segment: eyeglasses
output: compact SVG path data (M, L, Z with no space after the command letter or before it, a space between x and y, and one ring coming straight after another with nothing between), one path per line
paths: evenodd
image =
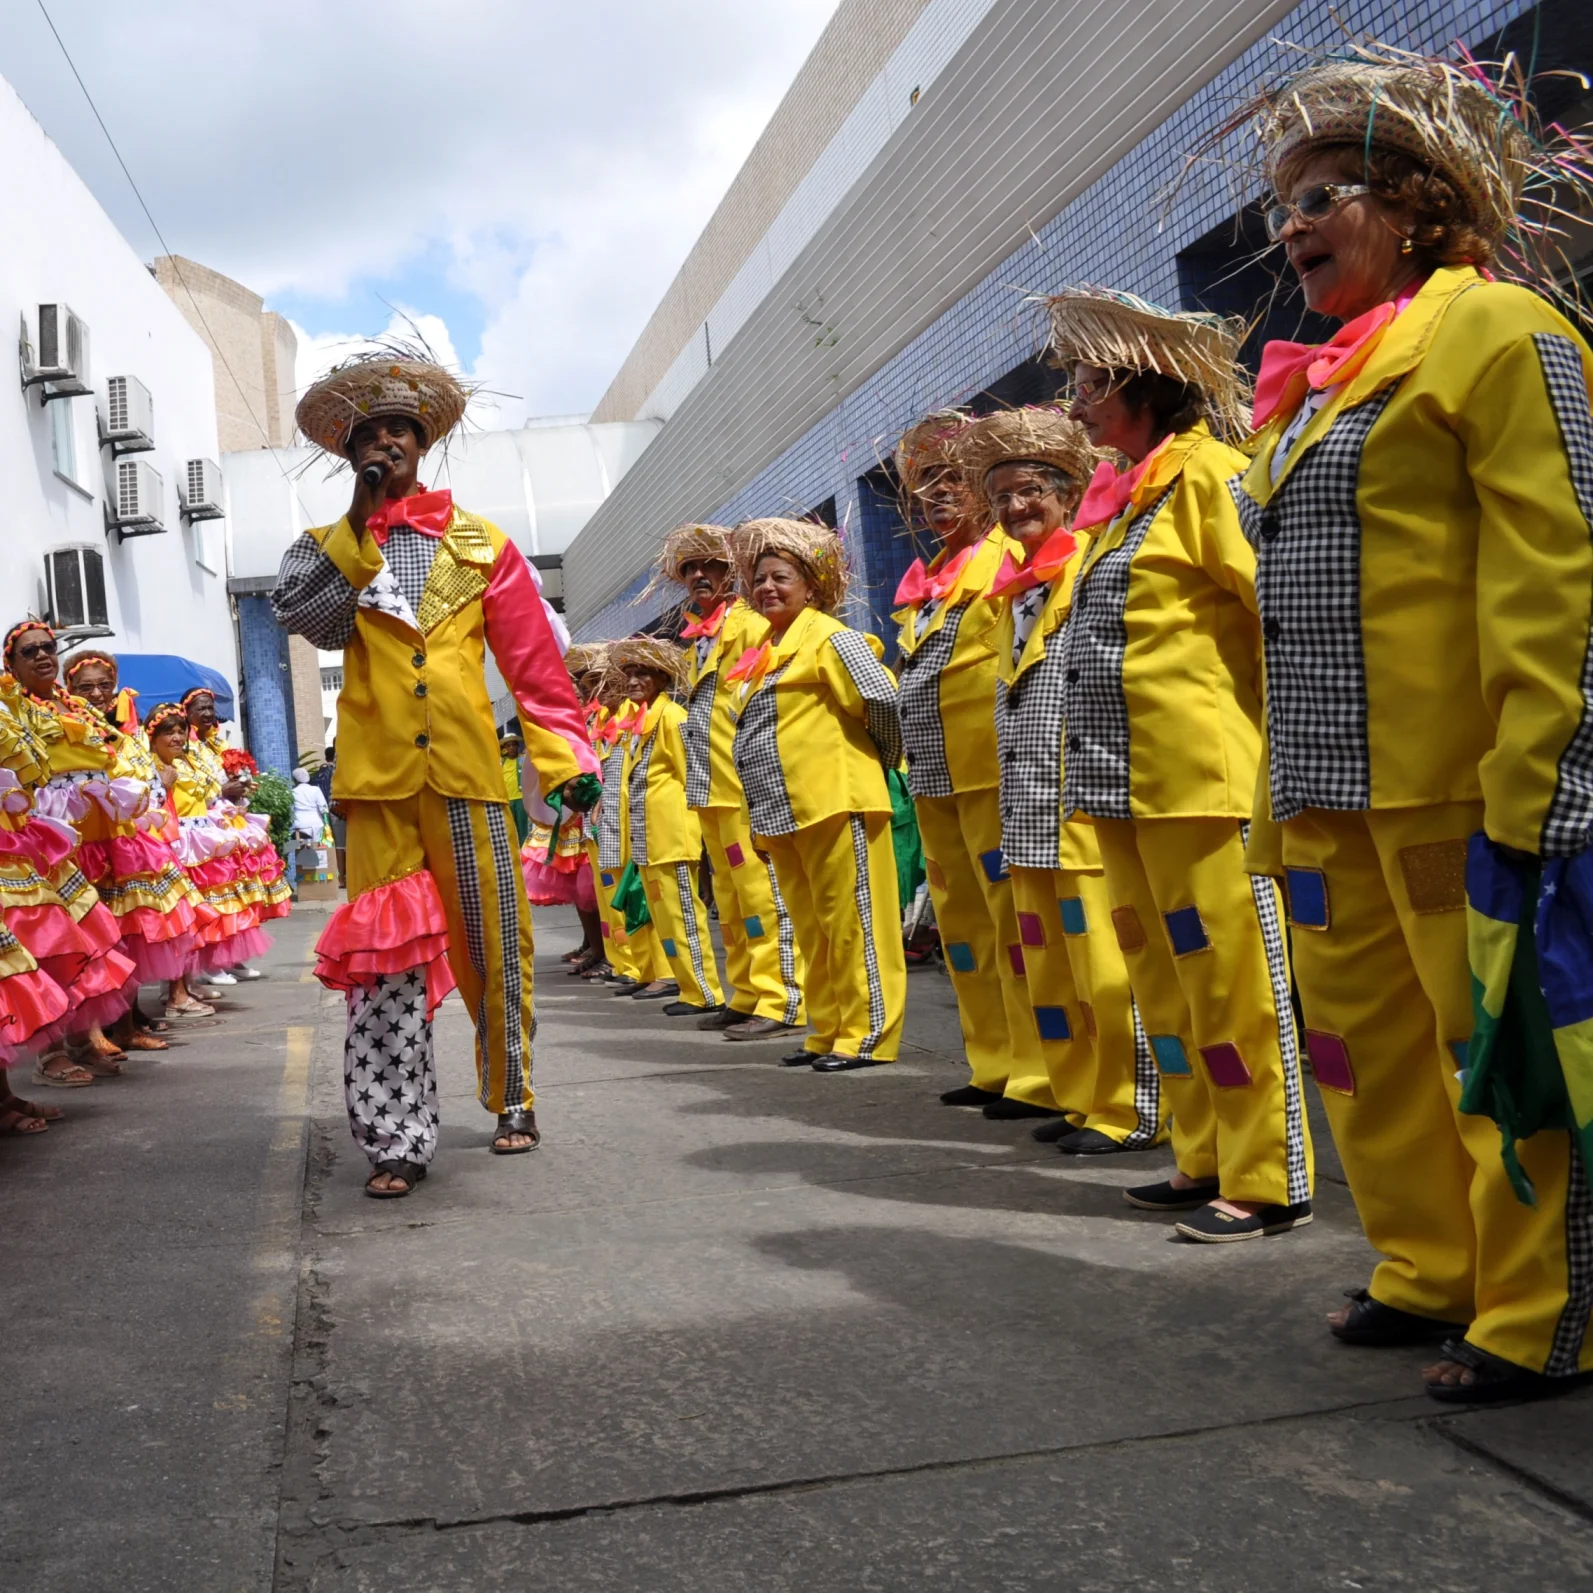
M991 504L998 514L1005 514L1021 503L1042 503L1047 497L1059 496L1057 487L1053 484L1041 482L1020 483L1005 491L992 495Z
M46 640L37 643L20 645L15 649L18 655L26 659L57 656L58 646L54 640Z
M1341 204L1351 199L1369 195L1372 191L1368 185L1324 183L1308 188L1291 202L1281 202L1270 207L1265 214L1265 225L1268 239L1276 243L1292 219L1296 218L1309 225L1325 220Z

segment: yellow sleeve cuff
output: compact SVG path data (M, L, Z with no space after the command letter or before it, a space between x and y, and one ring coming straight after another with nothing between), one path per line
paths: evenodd
M351 586L359 590L370 584L383 567L385 561L373 538L367 533L356 533L346 516L323 534L316 534L322 549Z

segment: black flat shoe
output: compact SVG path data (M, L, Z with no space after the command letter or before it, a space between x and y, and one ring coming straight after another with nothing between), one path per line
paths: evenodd
M943 1092L939 1097L940 1103L947 1106L966 1107L980 1107L1004 1099L999 1093L985 1090L971 1084Z
M1231 1243L1249 1240L1289 1231L1313 1222L1311 1202L1305 1201L1290 1205L1276 1204L1264 1206L1252 1215L1239 1217L1208 1204L1191 1217L1175 1224L1175 1232L1187 1240L1200 1243Z
M1198 1182L1188 1188L1175 1188L1169 1180L1154 1184L1125 1189L1122 1194L1126 1203L1143 1210L1168 1212L1194 1209L1205 1205L1220 1194L1219 1180L1213 1179Z
M1440 1350L1440 1358L1463 1366L1473 1374L1473 1382L1458 1384L1427 1383L1427 1395L1440 1402L1472 1404L1536 1400L1568 1393L1593 1381L1593 1374L1581 1373L1560 1377L1551 1377L1516 1365L1470 1344L1463 1338L1445 1339Z
M1059 1151L1064 1154L1076 1156L1097 1156L1127 1153L1138 1147L1130 1147L1100 1131L1085 1127L1062 1137L1056 1142Z
M1043 1144L1055 1144L1079 1131L1079 1126L1070 1121L1064 1114L1037 1124L1030 1132L1031 1139Z
M1463 1337L1466 1325L1436 1320L1387 1305L1374 1299L1366 1289L1344 1291L1352 1302L1344 1325L1329 1325L1332 1335L1344 1342L1358 1346L1400 1346L1442 1341L1451 1336Z
M640 986L630 992L631 998L635 1000L662 1000L678 998L680 994L679 985L671 980L662 990L652 991L646 986Z
M704 1007L681 1001L673 1001L660 1010L667 1016L693 1016L716 1015L725 1009L718 1007Z
M731 1042L745 1042L786 1037L800 1032L801 1026L766 1017L754 1016L725 1027L722 1038Z
M526 1154L538 1148L540 1141L540 1133L536 1124L534 1111L517 1110L498 1115L496 1132L488 1150L494 1155L513 1155ZM511 1135L529 1136L529 1143L522 1145L499 1145L497 1141Z
M813 1052L806 1049L799 1049L783 1055L779 1060L781 1067L791 1067L808 1066L821 1058L826 1054Z
M608 979L603 982L611 995L615 997L632 995L643 986L637 981L622 979Z
M983 1114L987 1119L999 1121L1033 1118L1051 1118L1064 1116L1057 1110L1038 1106L1007 1097L1003 1097L984 1105Z
M876 1059L837 1055L831 1055L814 1060L812 1064L813 1071L821 1073L833 1073L858 1070L884 1065L883 1059Z
M700 1030L709 1031L725 1029L734 1024L749 1021L754 1015L739 1012L728 1006L703 1009L704 1015L695 1026Z

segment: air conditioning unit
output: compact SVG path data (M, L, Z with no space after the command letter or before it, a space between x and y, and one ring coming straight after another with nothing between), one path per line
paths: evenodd
M85 395L92 391L89 382L89 339L86 324L63 303L47 303L38 305L37 338L32 348L25 348L23 386L44 385L43 401Z
M153 425L153 407L151 395L141 382L131 376L113 376L107 381L104 410L101 416L100 435L102 444L110 444L114 456L151 450L155 447Z
M167 529L160 517L164 502L162 477L143 461L124 459L115 464L115 503L106 507L107 529L117 529L119 541L128 537L164 533Z
M211 520L224 518L222 480L220 468L215 462L203 458L187 460L179 494L181 513L189 521Z
M67 546L49 551L45 557L47 591L51 622L56 630L75 639L113 634L109 627L103 553L94 547Z

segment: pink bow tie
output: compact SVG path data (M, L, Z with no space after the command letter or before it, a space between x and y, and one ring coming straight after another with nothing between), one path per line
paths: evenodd
M919 605L927 601L939 601L953 588L970 561L975 550L973 545L961 550L940 569L931 574L922 559L915 560L904 575L896 591L894 601L896 605Z
M386 501L366 522L367 528L379 547L384 545L393 527L399 525L407 525L423 534L439 539L446 534L452 517L452 497L449 489L439 489L434 491L417 493L405 498Z

